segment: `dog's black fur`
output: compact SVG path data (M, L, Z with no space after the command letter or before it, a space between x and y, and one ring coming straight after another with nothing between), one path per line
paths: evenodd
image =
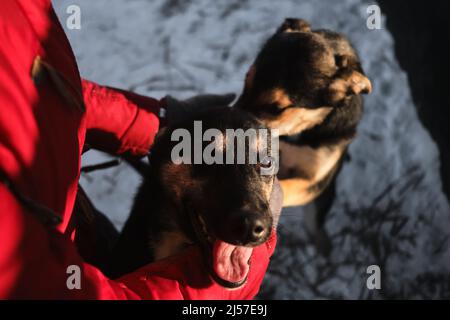
M269 204L270 191L274 180L274 175L265 176L259 173L260 164L236 164L232 165L220 164L174 164L171 158L172 151L178 141L171 141L171 135L175 129L184 128L194 137L194 119L202 121L203 130L214 128L225 134L225 129L254 129L263 128L260 122L247 113L227 107L212 109L164 130L157 138L152 148L150 158L150 167L138 192L129 218L116 245L108 273L112 277L118 277L150 262L175 254L191 243L200 243L205 250L210 250L211 240L217 238L236 245L254 246L264 242L270 234L273 222ZM263 221L264 234L256 240L250 239L235 220L240 219L243 215L251 219L255 217ZM199 224L196 215L200 215L207 230L199 230ZM204 142L203 147L210 143ZM194 149L190 152L194 156Z

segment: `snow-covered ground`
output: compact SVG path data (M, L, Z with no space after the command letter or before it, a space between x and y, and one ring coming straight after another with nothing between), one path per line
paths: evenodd
M279 230L279 242L260 294L261 298L291 299L334 298L397 298L450 297L450 207L440 190L438 150L418 120L405 75L395 59L392 38L386 29L370 30L366 28L367 6L373 3L363 0L297 0L281 1L263 0L193 1L171 0L60 0L53 2L57 13L65 26L67 6L75 4L81 7L81 30L66 30L77 57L82 76L100 83L132 90L158 98L170 94L181 98L204 92L240 92L245 73L264 40L272 34L285 17L301 17L311 22L313 28L329 28L347 34L359 52L366 72L372 80L374 92L365 98L365 114L359 128L359 135L350 148L350 156L338 178L336 200L326 222L326 229L334 245L328 258L318 254L305 226L306 209L295 208L284 211ZM81 182L99 209L106 213L119 228L127 215L139 178L131 168L121 166L83 176ZM366 268L373 263L381 267L382 290L368 290L366 286ZM83 159L84 164L96 163L109 158L105 155L90 151Z

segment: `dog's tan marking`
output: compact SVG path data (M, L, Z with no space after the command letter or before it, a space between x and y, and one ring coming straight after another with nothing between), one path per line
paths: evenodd
M162 184L170 189L166 191L171 194L174 200L181 199L186 190L193 190L201 188L202 181L196 179L192 179L191 172L191 165L185 164L175 164L170 162L162 166L161 173Z
M291 19L289 18L285 20L285 21L279 29L278 32L284 32L288 33L297 32L310 32L311 28L309 23L302 19Z
M328 107L326 106L314 109L298 107L287 108L290 107L294 104L286 92L279 87L268 92L263 93L259 98L257 104L271 104L276 103L281 109L286 108L281 114L275 116L267 114L261 119L264 124L270 128L279 130L279 135L293 135L313 127L323 122L327 115L332 111L332 107Z
M276 88L269 91L265 92L262 93L256 103L260 105L276 103L277 104L282 108L284 108L292 105L293 104L289 96L284 89L278 88Z
M288 33L295 33L304 32L308 32L307 30L303 31L304 30L298 30L290 28L285 29L283 32Z
M263 184L263 191L265 198L265 200L270 201L270 197L272 192L273 186L273 179L271 179L270 182L266 183Z
M372 92L372 86L371 82L367 77L362 74L358 72L354 71L348 80L350 84L351 92L355 94L368 94Z
M356 71L349 72L350 73L336 79L332 82L328 88L331 102L338 102L342 100L350 94L364 94L372 92L372 85L370 81L367 77L360 73Z
M154 253L155 261L159 260L175 255L179 253L191 243L182 233L174 232L164 232L160 241L155 244L151 244L154 248Z
M276 116L270 116L262 120L266 126L270 128L279 130L279 135L294 135L318 125L323 122L328 115L332 111L332 107L322 107L314 109L310 109L298 107L293 108L289 108L284 111L280 115Z
M280 180L280 184L283 191L283 207L303 205L313 200L315 197L308 189L311 184L309 180L304 179L300 178L294 178L292 179Z
M280 150L281 154L280 163L280 168L278 176L284 193L284 199L283 206L303 205L314 199L321 192L311 192L310 188L325 178L328 173L337 165L350 141L346 140L335 145L316 148L315 149L308 146L299 146L280 141Z

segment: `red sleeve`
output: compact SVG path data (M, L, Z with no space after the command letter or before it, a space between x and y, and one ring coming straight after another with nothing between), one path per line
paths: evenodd
M146 155L153 142L159 127L159 116L160 103L158 100L121 90L102 86L86 80L82 80L83 94L86 106L87 114L87 128L86 143L96 149L108 152L114 154L130 153L134 155Z
M73 242L65 235L48 229L35 219L32 213L26 211L4 185L0 183L0 264L0 299L8 298L53 299L251 299L257 294L276 242L275 233L266 244L255 249L252 257L248 282L239 290L226 290L210 280L203 265L198 247L193 246L180 255L144 267L116 281L110 280L94 267L84 262L79 255ZM72 265L80 266L81 289L68 289L67 284L68 279L67 268Z

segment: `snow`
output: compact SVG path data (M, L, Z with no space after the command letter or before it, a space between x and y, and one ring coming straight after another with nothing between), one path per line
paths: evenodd
M366 9L372 2L361 0L345 0L338 3L332 0L274 1L269 0L191 1L171 0L165 1L125 0L54 0L55 10L65 26L67 6L75 4L81 7L81 30L66 30L76 55L82 76L103 84L128 89L157 98L170 94L182 98L205 92L211 93L240 92L245 73L265 39L269 37L286 17L303 17L315 28L328 28L342 32L350 38L361 56L364 69L372 81L374 92L365 98L365 113L359 128L358 136L349 149L350 156L338 178L336 200L326 222L326 229L332 240L333 247L329 257L319 255L307 227L312 208L291 208L284 211L279 230L279 241L259 298L293 299L350 298L450 298L449 205L440 188L438 151L430 136L418 120L405 75L395 59L392 37L384 26L379 30L366 29ZM81 183L100 210L108 215L117 226L121 227L130 207L139 178L130 167L122 166L82 176ZM379 265L382 273L382 290L368 290L366 286L366 268L373 264ZM94 164L110 158L106 155L91 151L83 157L83 164Z

